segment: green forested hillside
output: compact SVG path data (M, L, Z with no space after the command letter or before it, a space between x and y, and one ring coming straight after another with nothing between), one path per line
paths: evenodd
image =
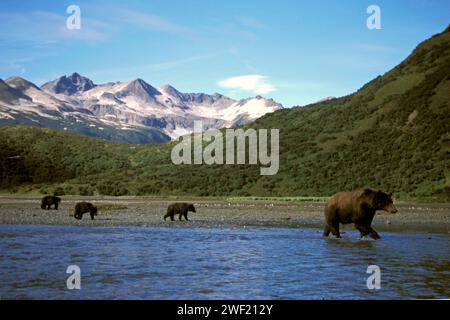
M326 196L340 190L348 190L366 186L394 192L398 196L450 200L449 162L450 164L450 29L420 44L408 58L394 69L368 83L355 93L344 97L303 107L281 110L263 117L244 128L280 128L280 169L276 176L260 176L259 166L242 166L173 165L170 160L170 153L173 143L161 145L133 145L109 142L43 129L24 127L8 127L0 129L0 165L1 188L5 190L51 192L59 186L65 193L123 195L127 194L152 195L248 196Z

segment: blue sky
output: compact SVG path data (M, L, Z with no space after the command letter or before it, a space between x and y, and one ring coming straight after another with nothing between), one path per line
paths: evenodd
M167 83L184 92L219 92L235 98L249 97L258 94L274 99L287 107L307 104L329 96L339 96L351 93L376 76L382 74L402 61L418 43L446 28L450 21L450 2L446 0L346 1L254 0L226 0L78 1L15 1L1 0L0 8L0 79L15 75L21 76L39 85L63 75L76 71L90 78L96 83L123 81L140 78L157 87ZM66 29L67 7L73 3L81 8L81 30ZM367 6L377 4L381 10L381 30L369 30L366 26Z

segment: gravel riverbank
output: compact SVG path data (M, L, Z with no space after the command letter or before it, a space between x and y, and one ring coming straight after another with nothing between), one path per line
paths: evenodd
M176 200L194 202L197 212L188 214L190 221L164 221L163 216L168 205L175 200L157 199L110 197L63 197L59 210L41 210L40 205L40 198L22 198L0 197L0 224L70 225L81 226L127 226L160 227L201 227L205 228L240 227L322 227L324 202L294 201L239 200L235 201L215 200L205 200L191 201L187 199ZM427 204L397 203L399 213L392 215L382 212L377 212L373 224L376 229L382 231L422 231L429 232L450 233L450 204ZM89 201L99 207L99 213L95 221L90 220L89 214L85 214L81 221L74 219L73 212L75 204L80 201ZM353 227L345 225L344 230Z

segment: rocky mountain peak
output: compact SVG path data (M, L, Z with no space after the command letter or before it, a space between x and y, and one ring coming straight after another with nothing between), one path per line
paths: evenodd
M55 80L46 83L40 87L44 90L54 93L59 93L69 95L74 95L74 94L90 90L96 86L90 79L82 76L75 72L68 76L63 76Z
M4 81L10 86L18 90L22 91L26 90L30 88L33 88L37 90L41 90L41 89L31 82L23 78L16 76L12 76L14 77L10 77Z
M120 97L132 95L142 100L154 99L154 97L162 94L158 90L143 80L143 79L138 78L131 81L126 84L123 89L120 90L116 95Z

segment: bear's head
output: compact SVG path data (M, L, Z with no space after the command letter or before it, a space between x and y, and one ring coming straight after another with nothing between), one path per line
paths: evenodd
M193 204L189 204L188 209L189 210L187 211L196 212L195 208Z
M373 200L373 205L374 209L378 210L382 210L393 214L397 212L397 210L393 203L392 197L392 193L388 194L385 193L380 190L379 191L375 193Z
M95 215L97 215L97 212L98 210L96 206L92 206L91 209L91 213Z

